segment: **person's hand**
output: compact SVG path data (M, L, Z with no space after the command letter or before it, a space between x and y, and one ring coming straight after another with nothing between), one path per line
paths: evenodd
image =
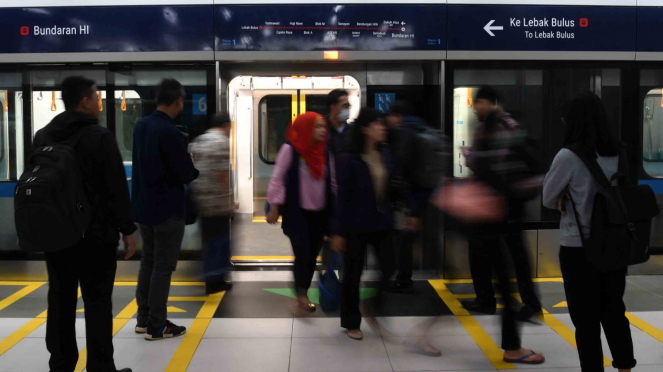
M419 218L413 217L407 217L406 224L406 230L410 232L415 232L419 230L420 222Z
M467 157L470 152L470 147L468 146L461 146L460 149L463 155L463 156Z
M276 224L278 221L279 214L279 210L277 205L271 205L270 208L269 212L267 216L267 223L272 224Z
M122 239L124 243L126 253L125 258L125 259L129 259L136 254L136 241L134 235L123 235Z
M331 238L330 244L330 248L334 251L338 253L341 253L346 251L346 239L338 235L332 235Z
M570 199L570 198L569 194L565 192L558 197L557 201L558 209L562 214L566 214L566 200Z

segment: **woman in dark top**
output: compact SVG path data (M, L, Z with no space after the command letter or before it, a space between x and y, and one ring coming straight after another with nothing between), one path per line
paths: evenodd
M384 122L372 108L363 108L354 124L350 134L349 153L341 155L338 184L338 198L332 223L332 248L336 251L345 251L344 264L343 297L341 301L341 326L347 329L349 337L358 340L364 338L360 329L361 320L359 291L361 275L367 246L372 245L377 252L382 271L382 288L393 273L391 234L392 220L391 199L389 193L390 178L393 176L394 166L389 150L381 144L386 140L387 130Z

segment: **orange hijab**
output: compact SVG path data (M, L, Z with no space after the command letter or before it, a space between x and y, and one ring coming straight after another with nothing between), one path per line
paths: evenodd
M326 139L314 143L313 136L316 121L323 116L314 112L307 112L298 116L292 125L289 125L286 135L286 139L291 143L295 150L305 161L308 169L315 179L321 179L324 174L326 159Z

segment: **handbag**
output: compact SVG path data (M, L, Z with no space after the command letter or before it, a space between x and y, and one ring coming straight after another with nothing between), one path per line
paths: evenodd
M321 277L318 285L319 287L319 294L320 306L325 313L334 312L338 310L340 305L341 289L340 283L335 271L337 269L340 259L340 254L332 251L330 255L326 271Z
M431 199L431 203L448 216L456 220L462 224L469 225L499 223L506 219L508 211L507 202L505 197L497 193L494 189L479 181L472 180L468 181L453 181L442 186L434 193Z

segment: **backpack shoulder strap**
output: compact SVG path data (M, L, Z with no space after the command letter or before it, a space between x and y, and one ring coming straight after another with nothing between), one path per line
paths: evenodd
M603 171L595 159L591 159L584 154L580 149L578 145L575 144L564 147L571 151L578 156L588 169L590 173L593 177L599 184L603 188L609 188L611 185L611 183L605 175Z

